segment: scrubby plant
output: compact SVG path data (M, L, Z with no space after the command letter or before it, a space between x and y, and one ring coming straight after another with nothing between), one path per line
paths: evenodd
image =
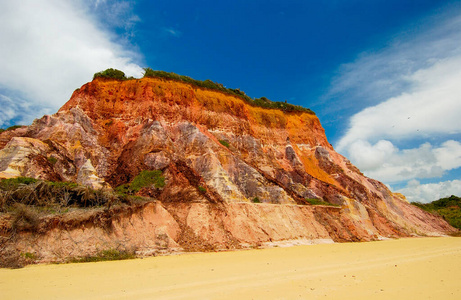
M37 232L40 219L39 214L32 208L23 204L15 203L15 209L13 214L12 229L15 230L21 230L19 231L25 230L33 232Z
M137 199L133 199L134 196L117 194L110 190L103 189L97 190L71 182L52 182L23 177L4 179L0 181L0 211L6 212L9 211L14 212L20 210L17 206L19 204L32 207L40 207L50 212L54 211L59 212L70 206L84 208L101 206L105 205L109 206L119 203L128 203L137 202Z
M25 125L15 125L8 127L6 130L8 131L17 129L22 127Z
M37 255L33 253L29 252L24 252L26 253L21 253L21 256L25 258L30 260L34 260L38 259Z
M140 191L143 187L153 186L160 189L165 186L165 178L160 170L155 170L151 171L147 170L143 170L129 183L120 185L116 189L117 193L124 195L131 195L136 193Z
M142 188L150 185L154 185L157 188L163 188L165 185L165 179L162 174L163 173L159 170L155 170L151 171L147 170L143 170L141 173L134 178L130 186L136 192L140 190Z
M136 258L135 252L133 251L122 250L122 251L114 249L109 249L107 250L103 250L97 253L96 255L92 256L86 256L78 258L74 258L69 261L70 262L74 263L89 262L108 261L121 260L132 259Z
M118 70L116 69L111 68L95 73L93 77L93 80L97 78L104 78L111 79L124 80L128 79L123 71Z
M226 147L229 148L230 146L228 142L224 140L219 140L220 144L221 144Z
M311 114L315 114L312 110L300 106L289 104L285 102L275 102L268 99L264 97L256 99L253 99L245 94L244 92L239 89L235 89L227 88L221 83L216 83L208 79L204 80L204 81L192 79L191 77L176 74L172 72L168 72L156 70L149 68L144 68L144 73L143 77L163 78L173 80L179 81L191 84L191 85L207 89L220 91L224 93L238 97L242 99L250 105L272 109L278 109L289 112L306 112Z
M17 189L19 186L24 185L29 185L37 182L38 180L33 178L25 177L18 177L14 178L4 179L0 180L0 189L3 190L8 190L8 191Z
M52 156L49 156L51 157L47 157L49 158L47 159L49 163L53 165L56 164L57 160L58 159Z
M254 203L261 203L260 199L258 197L254 197L251 201Z
M15 125L11 126L5 129L0 128L0 133L4 132L5 131L9 131L14 130L18 128L24 127L24 125Z
M461 229L461 198L454 195L444 198L428 203L412 202L412 204L424 210L443 217L449 224L456 228Z
M338 205L327 202L322 200L323 199L311 198L306 198L305 201L312 205L322 205L331 206L335 206L337 207Z

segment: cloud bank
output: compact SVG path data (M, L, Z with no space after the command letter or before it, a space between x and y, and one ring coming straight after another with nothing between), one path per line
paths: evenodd
M417 180L412 180L408 182L406 187L402 189L395 191L405 195L408 201L413 202L419 202L426 203L453 195L461 195L461 180L443 181L444 182L426 184L422 184Z
M331 95L348 95L349 102L366 108L351 116L347 131L334 147L352 160L366 175L389 184L409 181L408 186L400 191L414 201L429 199L436 200L442 187L446 189L446 193L461 194L456 185L458 181L447 181L436 184L421 185L416 179L441 178L450 171L461 167L461 144L459 140L461 132L461 46L461 13L444 13L443 18L431 19L428 26L421 32L410 38L406 34L399 37L389 46L375 53L363 54L354 62L340 67L340 75L334 81L334 86L330 92Z
M366 141L360 140L351 144L348 150L350 159L369 177L376 178L389 184L405 181L417 178L441 178L448 171L461 167L461 145L458 141L450 140L443 143L438 147L434 147L429 143L424 143L417 148L405 149L402 150L393 145L390 141L382 140L373 145Z
M0 114L0 126L6 126L21 122L27 124L44 113L54 112L69 99L74 89L91 80L94 73L111 67L123 70L128 76L141 76L142 70L136 62L141 59L139 53L130 50L126 39L120 40L108 27L104 27L98 18L111 16L117 19L128 18L126 24L131 24L130 31L138 18L129 13L129 2L124 1L46 0L41 1L27 0L21 1L5 0L0 2L0 70L0 105L8 108ZM99 14L104 6L105 15ZM122 10L119 5L124 5Z
M424 138L437 134L456 134L461 133L459 117L461 110L461 53L460 55L440 60L427 69L418 70L406 78L412 85L410 91L401 93L398 97L393 97L375 106L369 107L354 115L350 120L350 127L345 136L338 142L337 147L340 151L359 140L376 140L377 138L395 140L412 139L416 137Z

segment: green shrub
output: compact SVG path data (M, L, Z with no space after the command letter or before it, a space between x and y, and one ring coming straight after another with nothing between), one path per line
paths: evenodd
M219 140L220 144L221 144L226 147L229 148L230 146L228 142L224 140Z
M453 195L452 196L444 198L428 203L412 202L412 204L424 210L441 216L452 226L456 228L461 229L461 198Z
M260 199L258 197L254 197L251 201L253 202L251 203L261 203Z
M22 177L7 179L0 181L0 211L18 211L17 203L27 206L41 207L41 210L45 210L49 212L62 212L64 208L71 206L78 207L93 207L105 205L109 206L118 203L126 203L131 204L133 196L120 195L108 190L97 190L71 182L53 182L38 180L32 178Z
M49 156L47 160L51 163L49 164L53 164L52 165L56 164L57 160L55 157L51 156L50 157Z
M121 251L114 249L110 249L108 250L104 250L97 253L96 255L92 256L87 256L79 258L74 258L69 261L73 263L89 262L108 261L120 260L133 259L137 257L133 251Z
M131 183L130 186L131 189L136 192L140 190L141 188L146 187L150 185L154 185L157 188L163 188L165 185L165 179L162 174L163 173L159 170L150 171L146 170L143 170L140 174L135 177Z
M79 187L80 185L74 182L71 182L60 181L56 182L48 182L49 185L60 189L64 189L65 188L70 189L74 189Z
M26 253L21 253L21 256L25 258L30 260L34 260L38 259L37 255L33 253L29 252L24 252Z
M320 199L312 198L306 198L305 201L312 205L322 205L331 206L335 206L337 207L338 205L327 202Z
M97 78L103 78L120 80L124 80L128 79L123 71L118 70L116 69L110 68L103 71L95 73L93 77L93 80Z
M207 189L202 186L198 186L197 188L199 192L203 194L204 193L206 193Z
M23 127L25 125L15 125L11 126L6 129L6 131L15 130L15 129Z
M11 126L5 129L0 128L0 133L4 132L5 131L9 131L14 130L18 128L24 127L24 125L15 125Z
M17 189L19 186L24 185L29 185L37 182L37 179L26 177L15 177L17 178L2 179L0 182L0 189L3 190L8 190L8 191Z
M134 194L140 191L143 187L147 187L153 185L157 188L163 188L165 185L165 178L160 170L148 171L150 170L142 170L130 183L119 185L121 186L116 187L116 192L123 195L125 194L129 195Z
M123 195L132 194L133 192L134 191L130 188L130 184L128 182L127 184L123 184L119 186L116 187L115 190L118 194Z
M239 89L234 89L226 88L223 84L214 82L208 79L203 81L193 79L190 77L176 74L172 72L168 72L156 70L149 68L144 68L144 73L143 77L163 78L188 83L195 86L207 89L216 90L220 91L224 93L238 97L242 99L249 104L253 106L257 106L272 109L278 109L289 112L306 112L311 114L315 114L311 109L305 108L301 106L294 105L283 102L274 102L264 97L257 99L253 99L245 94L244 92Z

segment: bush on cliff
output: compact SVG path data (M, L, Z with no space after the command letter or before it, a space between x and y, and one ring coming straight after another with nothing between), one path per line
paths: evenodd
M322 200L323 199L310 198L306 198L305 201L312 205L320 205L333 206L337 207L338 205L327 202Z
M71 182L52 182L23 177L4 179L0 181L0 212L16 212L21 205L33 207L39 207L41 211L54 212L62 212L70 207L81 208L104 206L110 207L112 205L125 203L130 204L137 200L130 196L117 194L110 190L103 189L97 190Z
M224 140L219 140L220 144L221 144L226 147L229 148L230 146L229 142L228 142Z
M123 71L118 70L116 69L110 68L103 71L95 73L93 77L93 80L97 78L115 79L118 80L124 80L128 79Z
M144 73L143 77L162 78L184 82L199 87L212 90L217 90L227 94L235 96L241 98L249 104L254 106L272 109L277 109L289 112L306 112L311 114L315 114L312 110L300 106L289 104L285 102L275 102L268 99L264 97L255 99L253 99L245 94L244 92L239 89L234 89L226 88L223 84L214 82L208 79L203 81L192 79L191 77L175 74L177 73L154 70L150 68L144 68Z
M123 260L132 259L136 258L136 255L134 251L122 250L122 251L115 249L109 249L107 250L103 250L97 253L96 255L92 256L86 256L77 258L73 258L68 261L72 263L91 262L108 261Z
M8 131L15 130L15 129L23 127L25 125L15 125L11 126L5 129L0 128L0 133L5 132L3 131Z
M163 188L165 185L165 179L162 174L161 170L155 170L151 171L147 170L142 170L130 183L121 185L116 188L116 191L120 194L134 194L138 192L145 187L152 186L152 185L156 188Z
M441 216L452 226L458 229L461 229L461 198L453 195L452 196L444 198L428 203L412 202L412 204L424 210Z

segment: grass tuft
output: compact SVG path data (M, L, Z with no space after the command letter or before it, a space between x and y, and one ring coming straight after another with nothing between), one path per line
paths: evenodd
M452 226L458 229L461 229L461 198L453 195L452 196L444 198L428 203L412 202L412 204L424 210L441 216Z
M320 205L333 206L338 207L338 205L327 202L322 200L323 199L310 198L306 198L305 201L312 205Z
M228 142L224 140L219 140L220 144L221 144L226 147L229 148L230 146Z
M92 256L86 256L78 258L73 258L68 262L74 263L91 262L108 261L123 260L132 259L136 258L134 251L121 251L114 249L110 249L106 250L103 250L97 253L96 255Z
M162 189L165 185L165 178L160 170L148 171L150 170L143 170L133 179L131 183L121 185L116 188L116 192L123 195L131 195L139 192L142 188L154 185L155 188Z
M254 197L251 201L253 202L251 203L261 203L260 199L258 197Z
M172 80L188 83L194 86L207 89L220 91L226 94L232 95L238 97L242 99L250 105L255 106L272 109L277 109L282 110L288 112L306 112L310 114L315 114L312 110L299 106L291 104L284 102L278 102L272 101L264 97L255 99L253 99L245 94L244 92L239 89L233 89L225 87L223 84L214 82L208 79L203 81L194 79L190 77L176 74L172 72L167 72L158 70L154 70L150 68L144 68L144 73L143 77L162 78Z

